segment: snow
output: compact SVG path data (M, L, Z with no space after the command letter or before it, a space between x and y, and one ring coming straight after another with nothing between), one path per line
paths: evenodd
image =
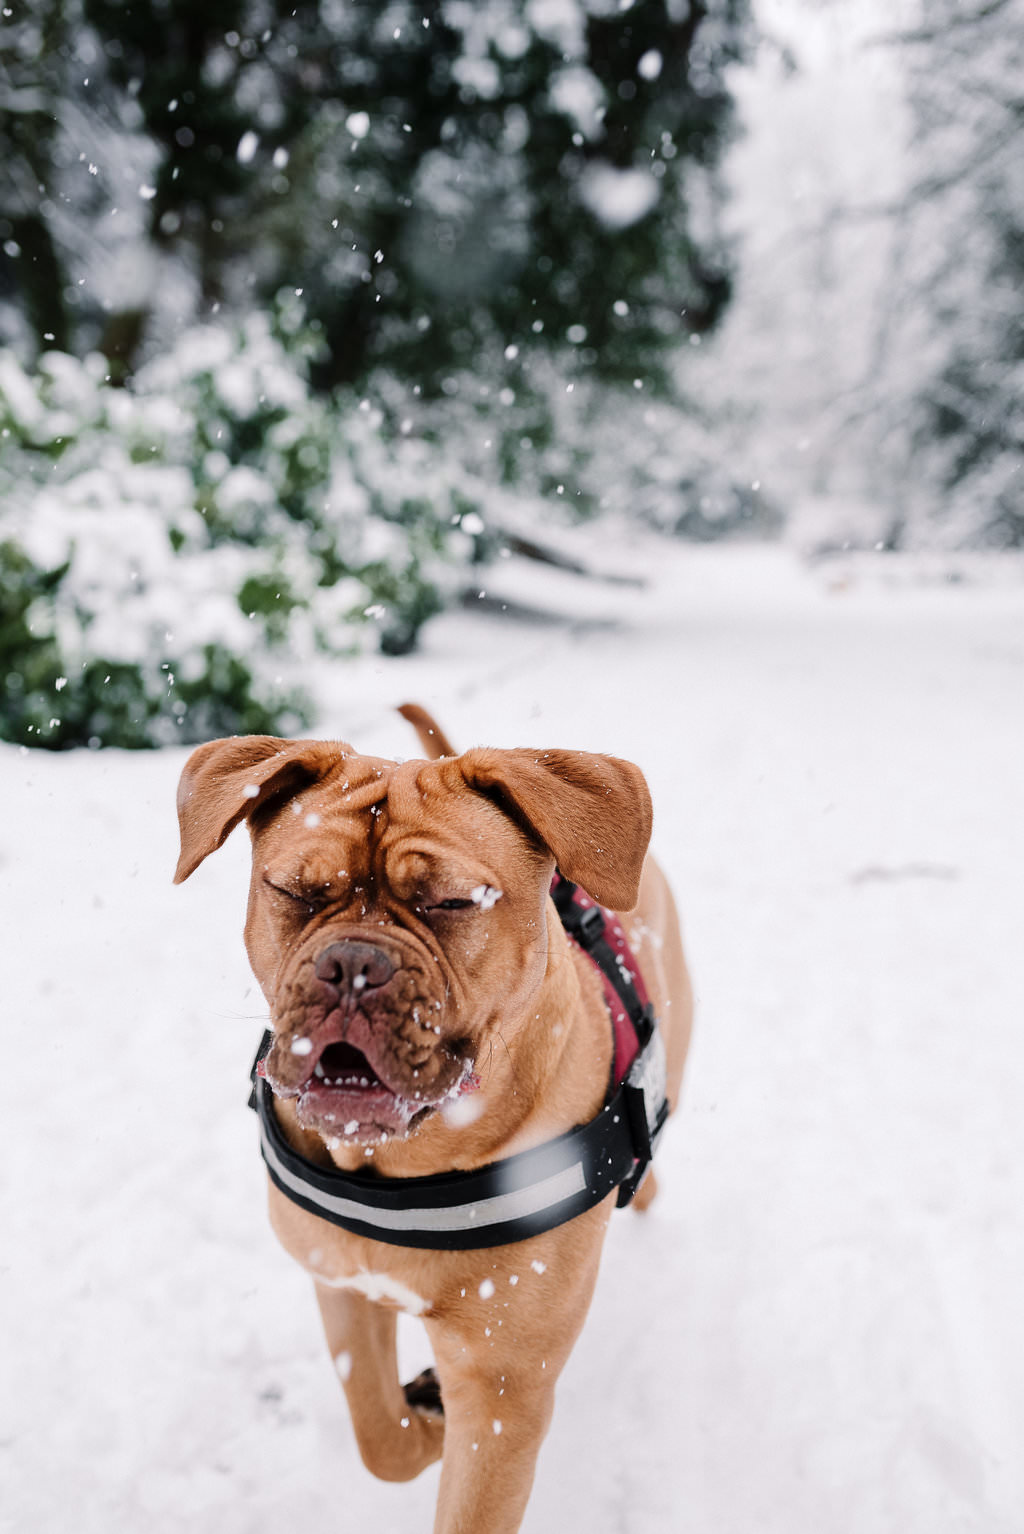
M607 162L592 161L580 177L578 195L585 206L605 227L616 230L629 227L647 215L657 203L661 192L658 181L649 171L637 169L620 169Z
M527 0L526 17L529 26L538 36L559 49L565 58L577 58L585 52L585 16L578 0Z
M388 1303L413 1316L419 1316L431 1308L431 1300L423 1297L388 1275L363 1270L355 1275L337 1278L317 1273L317 1282L329 1288L341 1290L353 1289L372 1301ZM335 1365L341 1373L341 1366L336 1355ZM312 1253L310 1261L316 1266ZM349 1358L346 1353L342 1357Z
M1020 957L1024 830L1019 812L1024 646L1024 566L1010 555L941 561L866 555L805 566L783 550L665 546L634 534L601 549L605 562L649 573L649 588L587 590L581 618L548 627L455 612L427 627L422 654L392 661L369 657L328 670L322 731L376 753L407 756L413 742L391 705L410 697L430 705L456 743L606 749L645 766L656 806L655 841L684 917L700 1007L683 1107L665 1134L652 1210L614 1215L594 1304L559 1389L524 1532L730 1530L772 1534L1017 1534L1022 1497L1024 1194L1024 978ZM376 1482L361 1466L308 1278L278 1247L269 1228L246 1076L266 1016L242 949L248 847L239 833L182 888L173 888L175 783L186 753L30 753L3 747L0 846L7 1076L2 1291L8 1388L0 1424L0 1501L11 1528L63 1534L73 1507L76 1534L252 1534L284 1523L328 1527L344 1487L344 1525L405 1534L431 1526L437 1469L404 1487ZM418 1322L401 1320L405 1379L427 1363Z
M644 53L639 60L637 66L637 71L643 79L650 81L656 80L660 76L663 66L663 56L657 49L651 49Z
M595 140L601 136L607 103L606 92L597 77L582 64L554 71L548 91L551 107L568 118L585 138Z

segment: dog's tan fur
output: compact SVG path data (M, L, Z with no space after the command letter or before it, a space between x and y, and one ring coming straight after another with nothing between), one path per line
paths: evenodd
M295 1149L324 1164L400 1177L479 1167L592 1118L606 1093L612 1045L608 1014L593 966L567 938L547 894L554 864L600 902L620 911L666 1038L670 1103L676 1102L690 1034L692 999L672 896L656 863L645 857L651 825L649 796L640 770L623 760L572 752L473 750L457 756L429 714L405 707L431 761L396 763L364 757L340 743L250 737L211 742L192 753L178 790L182 849L176 880L185 879L243 818L253 841L253 872L245 934L250 960L270 1007L275 1038L267 1073L277 1090L293 1090L306 1067L289 1045L316 1027L310 967L327 943L362 942L385 946L398 968L359 1024L392 1077L412 1083L429 1110L447 1101L458 1073L472 1066L480 1080L470 1124L428 1110L407 1135L343 1137L300 1121L294 1098L275 1098L278 1119ZM313 1277L330 1351L338 1362L361 1455L375 1475L408 1480L444 1453L435 1534L513 1534L520 1526L559 1376L588 1310L614 1195L583 1216L522 1243L474 1251L423 1251L357 1237L302 1210L270 1186L270 1215L280 1242ZM396 1304L422 1315L434 1352L444 1408L410 1403L398 1378L395 1349ZM425 904L447 890L479 886L502 892L491 907L451 913ZM656 1188L650 1172L634 1203L645 1208ZM304 912L288 881L300 892L316 891L316 905Z

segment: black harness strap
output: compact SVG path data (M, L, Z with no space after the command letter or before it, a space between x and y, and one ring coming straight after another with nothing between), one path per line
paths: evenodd
M565 930L599 967L615 989L634 1027L640 1027L646 1010L638 995L628 967L624 966L607 940L605 919L601 907L595 904L585 908L576 902L577 886L559 875L551 890L551 896Z

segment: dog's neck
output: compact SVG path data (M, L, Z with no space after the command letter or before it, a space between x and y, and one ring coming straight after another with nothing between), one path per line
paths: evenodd
M457 1125L436 1112L406 1139L390 1139L369 1149L340 1143L330 1150L321 1136L299 1129L291 1102L277 1102L276 1112L290 1142L308 1158L350 1172L371 1166L385 1177L409 1177L472 1169L540 1143L593 1116L603 1101L608 1085L612 1048L611 1029L602 1025L605 1015L600 984L591 962L569 941L551 903L547 911L548 955L544 979L519 1014L490 1018L485 1045L476 1066L481 1084L468 1100L478 1111L471 1122Z

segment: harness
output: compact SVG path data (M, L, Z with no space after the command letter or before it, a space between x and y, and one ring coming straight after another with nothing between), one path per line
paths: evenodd
M290 1147L274 1114L272 1088L257 1071L273 1039L265 1033L252 1068L253 1090L249 1104L258 1114L261 1152L272 1181L282 1193L304 1209L355 1234L397 1245L435 1250L477 1249L521 1241L560 1225L594 1207L618 1187L618 1208L629 1203L644 1177L668 1115L664 1046L646 989L618 918L592 901L582 890L556 873L550 892L565 931L599 968L614 1034L613 1064L606 1100L593 1119L537 1146L477 1169L410 1178L383 1178L370 1171L351 1173L316 1165Z

